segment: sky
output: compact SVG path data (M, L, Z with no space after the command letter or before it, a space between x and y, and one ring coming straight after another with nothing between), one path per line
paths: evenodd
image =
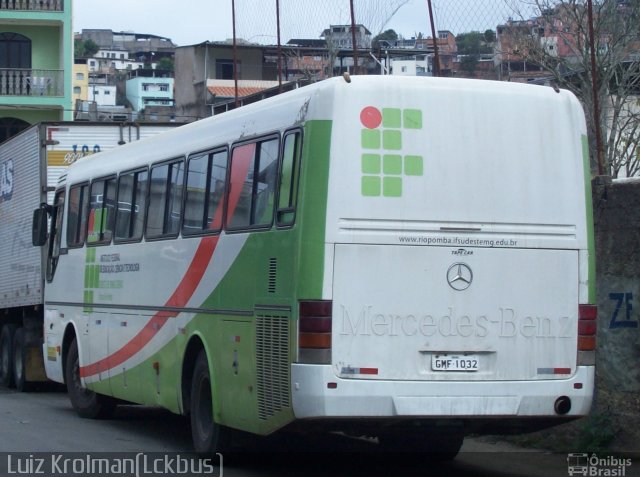
M73 0L74 31L79 32L83 29L110 29L114 31L130 31L167 37L180 46L200 43L206 41L223 41L232 37L232 27L231 0ZM350 22L348 0L280 0L282 43L286 43L290 38L318 38L323 29L332 24L345 24ZM276 44L275 0L235 0L237 36L254 42ZM384 27L393 29L408 39L420 31L430 36L429 20L426 0L408 0ZM433 0L436 9L435 18L456 18L458 22L466 14L470 19L479 17L477 0ZM358 23L363 23L375 33L375 27L358 18L358 7L362 16L377 20L386 16L387 12L375 10L374 4L389 5L393 0L356 0L356 19ZM484 0L483 5L503 5L505 0ZM436 29L449 29L455 33L455 25L437 25ZM484 32L485 24L480 27Z

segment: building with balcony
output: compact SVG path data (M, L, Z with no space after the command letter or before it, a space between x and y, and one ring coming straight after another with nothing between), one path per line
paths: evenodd
M174 79L169 72L163 72L159 70L137 70L132 73L132 77L126 81L126 95L127 99L131 105L133 111L140 112L151 106L174 106Z
M72 87L73 61L72 0L0 0L0 142L31 125L41 121L52 121L69 120L73 119L73 91Z

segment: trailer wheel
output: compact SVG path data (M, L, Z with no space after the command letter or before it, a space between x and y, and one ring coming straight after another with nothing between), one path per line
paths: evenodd
M73 408L82 418L97 419L109 417L115 409L117 403L113 399L107 396L100 395L83 387L80 379L79 362L79 358L77 340L74 338L70 346L65 364L65 378L68 394Z
M215 422L213 410L213 400L211 386L211 381L207 359L205 351L201 350L197 358L194 369L191 390L191 425L192 437L195 451L201 453L217 453L227 450L230 440L230 429Z
M27 381L25 372L26 352L24 333L24 328L20 328L15 331L13 342L13 377L16 389L21 392L26 392L32 390L32 384Z
M0 387L13 387L14 383L13 376L13 340L15 332L15 325L11 324L6 324L1 328L0 335Z

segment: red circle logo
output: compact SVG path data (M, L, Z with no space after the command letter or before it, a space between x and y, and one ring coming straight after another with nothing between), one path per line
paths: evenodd
M362 123L366 128L373 129L379 127L382 122L382 115L380 111L376 108L372 106L368 106L363 109L360 114L360 119Z

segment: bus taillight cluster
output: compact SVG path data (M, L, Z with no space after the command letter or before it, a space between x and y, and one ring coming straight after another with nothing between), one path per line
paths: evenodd
M317 364L329 364L331 361L331 342L332 320L332 301L328 300L299 301L299 321L298 348L299 352L298 359L300 363Z

